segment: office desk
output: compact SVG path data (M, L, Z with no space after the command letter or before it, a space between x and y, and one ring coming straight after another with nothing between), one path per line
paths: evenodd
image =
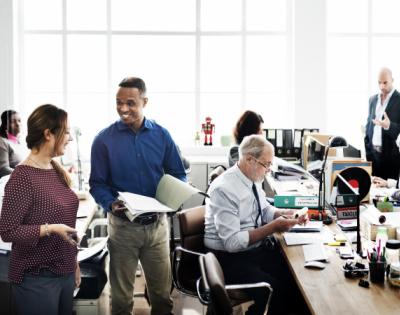
M289 267L306 302L312 314L322 315L333 314L363 314L379 314L381 315L400 314L400 289L393 288L387 281L381 285L371 283L368 289L358 286L359 279L346 279L342 270L345 260L342 260L332 247L326 246L326 249L333 251L330 256L330 260L325 269L321 270L308 269L304 268L304 258L302 246L287 246L281 233L276 237L278 239ZM335 231L336 227L333 226L330 228Z

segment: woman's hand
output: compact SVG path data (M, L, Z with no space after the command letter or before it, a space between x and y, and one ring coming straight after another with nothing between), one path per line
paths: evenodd
M57 234L63 239L71 244L75 246L77 246L78 241L77 236L77 230L68 226L64 224L52 224L48 225L48 232L51 234Z

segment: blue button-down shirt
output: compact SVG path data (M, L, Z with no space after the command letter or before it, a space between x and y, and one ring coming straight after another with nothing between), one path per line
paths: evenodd
M145 119L140 130L136 133L120 120L114 123L99 133L94 140L91 150L91 172L89 181L90 187L90 192L96 201L107 211L111 211L110 205L118 197L118 191L129 192L151 197L155 197L157 186L163 174L169 174L185 182L186 176L182 162L176 146L168 131L153 121Z

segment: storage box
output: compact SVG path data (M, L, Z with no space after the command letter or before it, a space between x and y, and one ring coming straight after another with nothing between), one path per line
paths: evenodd
M99 310L99 306L98 299L74 299L73 302L73 315L98 315Z

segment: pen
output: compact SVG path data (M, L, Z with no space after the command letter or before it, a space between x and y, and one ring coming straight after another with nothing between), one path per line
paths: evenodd
M345 246L346 244L346 242L341 242L335 241L337 242L329 242L328 245L331 246Z

